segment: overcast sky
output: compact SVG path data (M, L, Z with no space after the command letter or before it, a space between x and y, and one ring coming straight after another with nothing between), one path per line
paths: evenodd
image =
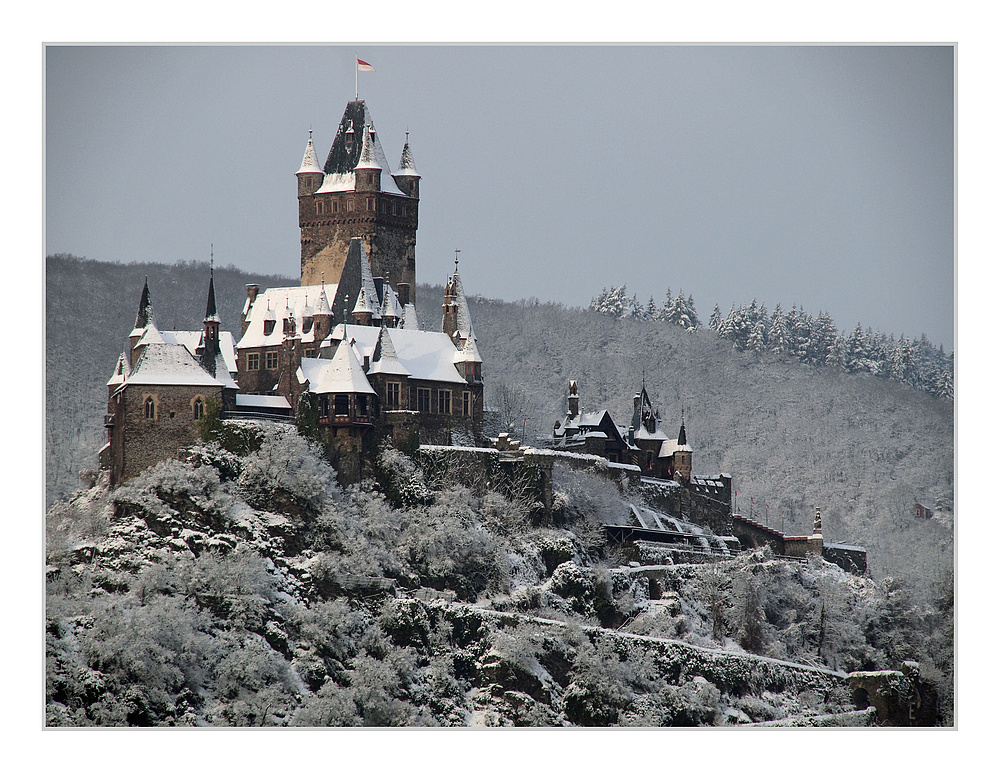
M46 250L111 261L207 260L212 242L217 264L299 277L296 177L310 127L322 162L355 84L354 54L376 66L358 79L390 163L396 165L407 129L421 181L417 281L443 283L459 247L466 291L509 299L532 297L583 306L604 287L624 284L643 301L684 290L706 323L714 304L798 304L814 315L827 310L840 328L869 327L952 346L954 250L953 48L949 47L726 46L292 47L71 47L46 50Z

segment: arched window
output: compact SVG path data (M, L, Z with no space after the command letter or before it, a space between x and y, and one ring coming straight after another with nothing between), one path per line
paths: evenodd
M200 396L195 398L193 405L193 418L196 420L203 418L205 405L201 397Z
M156 405L154 399L150 396L146 398L144 405L144 417L148 419L156 419Z

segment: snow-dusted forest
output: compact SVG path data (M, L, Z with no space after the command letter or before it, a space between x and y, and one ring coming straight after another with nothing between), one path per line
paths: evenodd
M62 256L47 259L46 418L47 554L47 688L49 724L541 724L720 724L790 720L849 712L850 696L820 688L823 670L884 669L915 659L939 692L939 723L951 723L954 403L904 382L839 367L817 367L783 351L747 351L698 322L691 302L689 326L528 301L469 298L490 402L504 396L506 425L532 444L565 415L567 381L578 380L582 410L609 409L620 424L629 422L633 395L644 383L669 432L684 418L697 474L733 474L738 510L790 533L809 533L814 506L822 507L825 538L866 546L871 576L859 579L821 562L790 564L756 552L725 563L667 567L655 604L647 586L619 568L628 559L606 547L597 524L628 507L630 494L582 473L563 473L555 482L559 510L549 519L511 492L478 493L422 475L417 460L388 450L380 458L378 483L344 491L311 442L291 431L253 430L253 441L228 451L210 443L186 461L163 464L112 493L79 470L96 465L110 373L135 317L143 277L148 276L160 328L197 329L203 316L208 265L105 264ZM247 282L276 286L296 282L216 268L215 285L224 329L237 329ZM793 661L812 669L754 682L733 675L758 656ZM687 658L716 664L679 677L655 642L667 638L689 648ZM417 312L425 329L439 324L442 288L420 285ZM931 518L914 517L917 501L934 511ZM619 639L600 632L621 627Z

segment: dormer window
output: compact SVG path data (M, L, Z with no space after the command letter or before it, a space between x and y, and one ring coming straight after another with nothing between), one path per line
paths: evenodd
M264 320L264 335L269 336L273 331L277 320L270 319L272 320Z

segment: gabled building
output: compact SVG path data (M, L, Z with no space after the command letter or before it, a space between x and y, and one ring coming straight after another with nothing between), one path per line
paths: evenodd
M652 405L645 386L633 397L633 414L629 427L618 425L607 410L590 413L581 412L578 382L572 379L569 383L566 417L555 423L548 445L553 448L603 456L613 462L637 465L645 476L687 483L691 481L692 449L688 446L683 417L678 435L675 439L667 435L661 427L659 414Z
M236 369L231 335L220 333L216 309L213 275L210 279L206 313L201 331L159 331L155 324L148 284L144 284L135 326L129 337L129 345L119 358L108 384L108 407L105 419L107 442L100 454L100 466L109 471L111 484L117 486L158 461L176 457L181 449L199 440L199 423L210 403L216 402L222 410L235 410L238 386L233 377Z
M109 382L108 441L101 462L112 470L112 483L119 483L155 461L177 455L181 447L197 440L199 421L209 401L219 400L225 416L314 421L348 481L361 475L361 456L385 437L398 445L415 443L479 445L483 440L483 366L457 264L447 281L440 331L420 330L413 301L416 275L415 249L420 180L407 136L396 172L390 170L365 102L356 99L347 105L325 164L320 168L311 132L297 177L302 271L299 286L264 289L248 284L238 339L221 328L211 272L208 303L201 331L160 331L156 326L147 282L143 289L135 325Z

